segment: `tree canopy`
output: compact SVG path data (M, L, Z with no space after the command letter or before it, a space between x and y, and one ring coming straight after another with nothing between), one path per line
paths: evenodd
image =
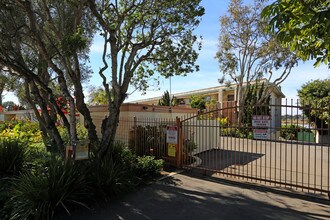
M51 140L55 141L57 146L63 155L64 150L63 142L55 125L58 113L71 137L71 144L74 146L76 142L76 120L75 116L76 106L84 117L89 129L89 135L91 142L97 139L96 132L83 97L82 82L89 73L86 63L88 50L92 38L93 28L93 19L90 19L90 13L83 1L76 2L55 0L27 1L20 0L16 1L2 0L0 3L0 65L5 67L9 73L16 76L24 81L24 93L38 120L43 134L48 134ZM57 95L65 98L70 103L70 109L69 120L57 104Z
M104 40L104 47L102 59L103 63L99 73L103 80L103 85L108 98L110 95L110 89L114 99L108 101L109 116L106 120L103 133L100 155L108 150L110 144L113 142L118 122L120 107L127 96L128 86L133 85L141 89L145 89L147 85L146 80L154 75L155 72L167 77L174 75L184 75L199 69L195 62L198 56L196 49L197 37L193 33L194 28L199 24L200 18L204 13L204 8L199 5L200 0L175 0L171 1L159 0L146 0L142 1L120 0L111 0L102 5L100 1L88 0L89 6L97 22L100 33Z
M190 105L192 108L196 108L197 109L202 110L206 108L206 104L207 102L204 96L198 95L192 95L190 98Z
M108 99L105 90L101 87L97 87L99 88L92 87L89 92L89 99L88 104L91 105L103 105L108 104Z
M330 67L330 1L326 0L305 0L301 1L291 0L277 0L263 9L262 17L269 21L268 29L281 41L283 45L290 46L291 50L296 52L298 56L304 60L316 60L314 65L317 66L322 63L326 64Z
M51 0L30 1L20 0L15 1L7 0L0 0L0 66L6 67L11 74L17 76L24 81L24 90L26 98L34 110L44 134L48 134L51 140L55 140L57 146L63 151L63 142L55 125L57 114L59 114L71 136L71 144L75 147L76 139L76 124L75 113L76 109L83 115L91 143L96 143L98 139L95 127L88 108L84 100L85 96L82 85L83 80L91 73L87 65L89 48L95 32L99 33L104 41L104 49L101 59L103 64L100 68L99 74L102 78L109 111L109 117L105 119L102 128L102 140L97 155L102 157L107 153L113 142L118 124L120 107L127 96L128 86L134 86L142 90L147 87L147 79L153 76L156 72L166 77L174 75L184 75L199 69L195 62L198 55L196 50L200 48L197 37L193 32L204 12L204 8L199 5L201 0L175 0L171 1L159 0L107 0L91 0L73 1ZM69 103L70 110L68 119L62 112L56 101L59 96Z
M319 127L324 126L330 122L330 78L325 80L317 80L311 81L303 85L298 91L298 95L300 99L300 102L305 113L310 120L315 123Z
M220 26L219 47L216 56L218 60L222 76L219 82L229 84L233 82L237 85L236 89L238 105L243 110L247 92L243 88L244 86L248 87L251 82L256 80L260 80L266 77L269 82L273 84L278 85L284 81L290 73L292 68L297 62L296 56L287 48L283 47L276 40L273 35L265 32L266 21L260 19L261 12L264 6L260 1L255 1L253 5L244 5L242 0L232 0L229 5L228 13L220 17ZM240 123L241 114L243 111L239 111L238 118L238 123Z

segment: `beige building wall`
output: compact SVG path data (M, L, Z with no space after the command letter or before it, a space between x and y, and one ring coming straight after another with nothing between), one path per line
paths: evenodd
M164 120L164 122L168 122L173 121L178 117L187 117L197 113L197 109L192 109L176 107L161 106L157 106L142 104L138 104L124 103L121 108L119 125L117 130L116 139L120 139L127 140L127 135L134 125L134 116L137 120L137 125L145 123L146 120L152 124L153 120L154 121ZM98 136L101 137L101 127L103 119L108 116L108 111L106 105L102 105L98 106L93 106L89 107L94 124L95 124ZM80 122L84 123L83 117L81 117ZM144 119L140 122L139 119Z

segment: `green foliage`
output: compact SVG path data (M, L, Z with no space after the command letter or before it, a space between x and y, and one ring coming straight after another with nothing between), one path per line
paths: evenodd
M258 82L255 84L251 85L251 83L248 87L244 88L246 89L245 96L246 96L244 104L244 108L242 118L242 126L247 127L251 127L252 125L252 115L270 115L270 109L269 105L270 101L270 95L265 95L266 91L264 83L261 84L261 86Z
M88 177L92 183L92 186L97 197L100 197L106 199L124 192L133 187L135 181L133 172L131 171L131 167L125 166L119 161L110 156L105 156L105 158L93 161L90 168L90 173Z
M76 124L77 134L77 140L87 140L88 138L88 132L86 128L82 125L79 123ZM67 145L70 143L70 137L67 129L63 126L57 126L57 128L64 143Z
M301 132L311 132L311 130L302 126L291 124L287 124L289 125L283 125L281 126L280 137L281 137L286 140L298 140L298 133Z
M88 184L80 166L70 161L63 161L52 157L48 168L44 170L44 175L39 175L29 172L25 172L13 182L12 195L10 199L6 205L12 209L11 215L11 219L51 219L57 209L64 209L69 213L70 206L75 205L86 206L84 202L90 198L91 194L91 190Z
M193 31L197 27L204 12L204 8L200 4L201 0L174 0L170 1L162 0L156 1L152 0L136 1L119 0L115 5L114 1L108 1L103 4L99 4L94 1L88 1L91 10L100 28L99 32L104 39L104 57L103 62L104 66L99 70L103 78L103 84L106 90L112 90L114 98L109 107L109 120L118 121L118 115L110 112L118 112L121 105L126 98L128 89L132 86L141 91L146 91L149 85L148 80L152 79L157 72L162 76L167 77L178 75L184 75L199 70L199 66L195 63L198 57L197 50L201 49L201 44ZM108 147L112 147L111 138L104 138L101 148L102 152L106 152ZM109 124L108 131L113 131L111 135L115 135L115 125ZM105 73L111 65L111 75L107 78Z
M20 120L13 118L12 120L8 122L4 122L0 127L0 136L1 138L14 139L19 139L19 140L28 144L42 143L42 138L41 134L39 130L39 123L35 122Z
M194 141L194 140L189 139L185 139L183 142L183 151L186 153L190 153L194 150L197 149L197 145Z
M85 34L84 35L84 31L82 27L78 27L75 33L69 34L64 37L61 42L61 48L64 52L65 53L69 55L73 55L73 54L85 49L87 45L88 41Z
M34 145L29 145L27 149L26 149L24 165L24 170L33 173L37 175L38 174L42 175L44 171L44 168L47 167L52 155L51 156L51 152L47 151L46 147L42 144L32 144Z
M291 52L289 48L283 46L270 34L264 31L267 22L260 19L261 10L264 8L262 1L255 0L253 5L245 5L242 0L231 0L228 9L228 13L220 17L220 25L221 27L219 39L219 47L216 56L217 57L222 75L218 82L229 84L233 83L237 85L237 100L239 103L241 113L244 109L244 100L247 96L244 89L244 84L267 77L269 81L277 85L284 81L290 73L292 68L297 64L297 60L295 54ZM242 114L239 112L237 122L241 123ZM274 71L278 74L273 74Z
M151 125L143 126L139 125L134 128L131 132L129 143L129 146L132 151L138 156L148 155L152 155L159 156L163 150L165 146L161 143L164 143L163 139L165 138L163 134L163 130L166 126L165 125L157 126L149 126Z
M227 117L223 118L218 118L217 120L219 121L220 127L225 127L229 125L229 122Z
M0 121L1 122L0 125L0 132L3 132L7 127L8 129L9 123L10 122L4 121Z
M22 170L24 161L24 155L26 147L26 145L20 141L16 139L0 139L0 177L16 175Z
M190 98L190 105L193 109L194 108L202 110L206 108L206 101L204 96L192 95Z
M157 160L153 157L146 156L140 157L136 157L123 142L116 142L106 156L102 158L93 157L87 161L73 161L69 160L65 161L57 157L52 157L46 152L45 148L37 145L28 148L26 153L25 162L20 163L22 172L12 180L8 179L0 178L0 218L5 219L51 219L57 211L64 210L68 213L75 206L84 206L93 199L107 199L117 195L135 187L145 180L156 177L159 173L163 166L163 160ZM1 153L0 157L6 155Z
M162 170L164 163L165 162L161 159L156 160L154 156L149 156L145 155L141 157L137 157L137 161L136 168L135 173L136 171L137 176L142 178L147 179L153 178L160 174L161 169Z
M100 197L106 199L112 196L115 196L128 190L134 187L137 183L136 174L134 171L136 157L128 148L124 143L120 142L115 142L111 149L111 151L104 157L100 159L93 157L90 164L89 173L88 178L89 178L95 193L97 197Z
M110 97L110 99L108 99L107 95L105 90L100 87L98 88L92 88L89 95L89 102L88 100L89 105L103 105L108 104L109 100L112 100L113 98L114 97ZM111 93L109 94L111 95Z
M234 127L223 127L225 128L220 128L220 135L223 136L231 137L244 138L253 139L253 136L252 129L247 127L238 128Z
M10 198L11 197L11 193L12 183L10 178L0 178L0 219L7 220L5 219L9 219L11 211L11 209L10 208L5 206L7 202Z
M330 22L330 2L327 0L306 0L302 1L290 0L276 0L266 7L264 9L261 16L269 22L268 29L286 46L290 46L291 50L296 52L298 56L304 60L312 60L316 59L314 66L320 65L321 63L328 64L330 69Z
M173 95L171 99L170 95L168 91L165 91L161 99L159 100L158 105L161 106L174 106L178 105L178 101L176 97L174 96Z
M300 90L298 90L298 94L303 110L304 114L308 117L310 121L316 124L318 128L324 127L327 123L328 125L330 121L330 79L324 80L315 80L307 83L302 86Z
M136 158L136 155L130 150L126 144L120 141L115 141L111 150L110 154L112 158L116 161L120 161L124 167L132 167Z

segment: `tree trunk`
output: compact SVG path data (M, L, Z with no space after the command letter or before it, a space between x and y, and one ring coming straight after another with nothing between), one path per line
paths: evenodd
M63 158L64 158L65 154L64 153L64 144L62 139L55 125L55 121L53 121L49 114L47 106L47 100L44 100L41 96L39 92L39 90L35 83L36 82L30 81L29 83L31 87L31 91L35 98L36 98L37 102L40 107L42 112L42 116L46 124L45 128L46 128L48 134L49 134L52 140L53 138L55 142L59 151Z
M115 136L119 121L119 117L120 111L119 107L117 108L111 108L111 110L109 116L104 119L102 123L102 136L101 145L99 150L98 155L99 158L103 158L105 155L109 153L109 150L112 145L113 145L115 138Z
M97 147L96 146L98 142L98 138L96 130L96 126L94 124L89 110L87 106L84 101L84 97L81 85L79 84L75 84L75 89L76 105L78 110L84 117L84 121L85 121L84 125L86 128L88 132L88 136L90 141L90 146L95 147Z
M67 98L69 99L70 112L69 115L70 133L70 138L71 146L75 147L77 142L77 129L76 124L75 109L75 104L74 100L71 96Z
M3 89L0 89L0 106L2 106L2 99Z
M237 86L237 96L236 98L238 106L237 124L238 127L241 127L242 120L244 108L243 91L243 83L239 83Z

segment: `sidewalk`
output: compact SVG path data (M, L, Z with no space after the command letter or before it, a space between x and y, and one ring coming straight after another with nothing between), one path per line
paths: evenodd
M126 220L148 220L153 219L161 220L186 219L190 220L199 219L205 220L214 219L295 219L299 220L310 219L330 219L330 202L326 200L313 198L299 194L289 193L285 191L233 182L226 180L196 177L189 174L183 173L171 176L121 198L95 208L91 211L85 210L80 210L79 213L71 213L74 215L68 219L91 220L115 219Z

